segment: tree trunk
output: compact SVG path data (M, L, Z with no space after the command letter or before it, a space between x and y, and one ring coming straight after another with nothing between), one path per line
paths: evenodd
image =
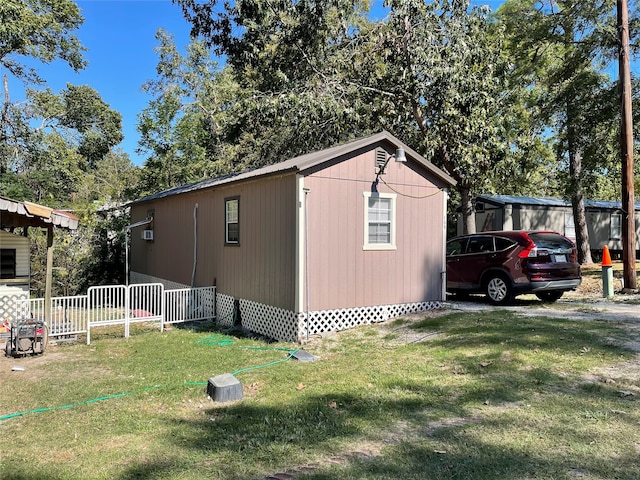
M475 209L473 205L473 201L470 188L467 186L463 186L459 185L459 190L461 198L461 210L463 218L463 234L476 233L476 228Z
M579 263L584 264L592 264L593 262L591 255L583 194L582 183L582 165L580 152L573 150L570 141L569 153L570 159L569 163L571 191L571 199L574 221L578 259Z

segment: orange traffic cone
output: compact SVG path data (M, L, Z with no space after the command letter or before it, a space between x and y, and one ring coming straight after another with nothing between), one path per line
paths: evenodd
M603 248L602 261L601 267L611 267L612 263L608 246L605 245Z

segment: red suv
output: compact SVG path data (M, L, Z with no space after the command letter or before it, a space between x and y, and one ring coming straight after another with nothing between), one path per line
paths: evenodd
M557 233L549 231L494 231L465 235L448 240L446 257L447 273L446 283L447 291L454 294L485 293L492 304L507 304L518 294L533 293L542 300L552 302L558 300L565 291L572 290L581 284L581 272L575 245L571 240Z

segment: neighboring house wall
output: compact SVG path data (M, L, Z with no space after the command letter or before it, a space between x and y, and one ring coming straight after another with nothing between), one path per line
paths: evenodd
M0 278L0 323L5 320L11 321L15 319L15 301L19 299L29 299L30 277L30 242L27 237L16 235L0 229L0 249L4 250L15 251L15 278Z
M482 204L482 208L476 212L477 231L500 230L553 230L575 240L575 231L572 207L568 205L529 205L516 202L512 203L493 203L485 198L478 196L478 202ZM595 253L601 250L606 244L610 251L620 253L622 249L622 240L621 236L623 216L619 208L605 208L601 206L604 202L597 202L587 201L586 210L586 215L590 246ZM635 214L636 236L636 249L640 249L640 211L636 210ZM458 220L458 234L462 234L462 222ZM549 199L553 203L561 202L556 199Z

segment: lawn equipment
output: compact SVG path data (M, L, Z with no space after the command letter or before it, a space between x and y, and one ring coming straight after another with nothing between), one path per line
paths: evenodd
M10 334L5 347L6 356L16 357L20 356L40 354L44 353L46 343L45 336L45 324L42 320L32 319L21 319L11 323Z

